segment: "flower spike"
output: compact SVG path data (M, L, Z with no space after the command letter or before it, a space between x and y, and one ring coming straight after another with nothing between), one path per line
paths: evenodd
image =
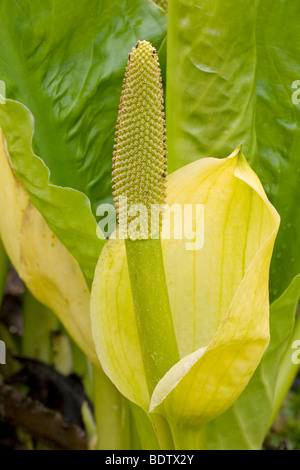
M143 204L147 211L148 224L150 228L150 212L153 204L163 205L165 201L165 183L167 172L165 123L163 107L163 94L161 74L156 50L148 41L139 41L129 55L124 81L119 110L113 157L113 179L114 199L119 221L126 215L122 212L136 204ZM127 197L127 204L123 207L121 198ZM148 238L148 234L141 235L141 238Z

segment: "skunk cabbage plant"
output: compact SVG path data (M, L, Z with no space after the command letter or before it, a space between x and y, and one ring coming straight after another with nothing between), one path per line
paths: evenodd
M132 253L124 241L112 238L103 249L96 270L92 291L91 314L95 342L100 361L106 373L125 396L148 412L162 414L169 422L176 447L197 445L197 429L222 413L233 404L246 386L258 365L269 342L269 313L268 274L274 244L279 225L279 215L268 200L260 182L238 147L227 159L206 158L185 166L168 177L167 188L167 207L178 206L183 210L176 214L170 238L162 241L164 263L171 311L179 353L178 359L170 337L170 326L157 306L144 302L145 316L158 316L164 345L156 343L152 353L157 364L168 356L172 365L158 381L153 391L149 386L149 368L143 350L148 337L138 329L146 328L144 319L139 317L134 285L130 280L128 269ZM155 168L160 169L160 155L164 156L164 136L158 131L161 121L160 108L156 106L155 82L157 78L156 55L146 42L142 42L130 53L120 108L116 141L116 157L117 193L142 201L145 193L147 204L163 194L160 180L155 178ZM174 229L186 206L200 204L204 206L204 246L200 249L186 250L186 239L176 240ZM152 262L153 276L149 275L144 290L145 297L160 268ZM151 139L155 165L150 178L142 173L151 159ZM146 240L136 240L133 244L147 250ZM143 88L152 70L154 84ZM146 106L140 107L138 86ZM155 295L163 295L158 287ZM143 148L146 156L143 162ZM150 329L156 327L148 323Z
M130 420L125 441L128 448L161 448L258 449L300 367L291 362L291 351L295 340L299 340L300 323L296 313L300 295L299 219L298 200L299 189L300 115L299 93L300 65L300 3L283 0L215 0L112 0L108 2L59 0L41 2L1 0L0 11L0 298L4 290L9 258L32 294L56 314L70 334L101 375L95 395L98 433L108 439L110 448L117 449L124 445L113 437L124 434L124 422ZM132 205L143 204L148 211L154 206L164 206L150 230L121 234L125 211L122 196ZM115 220L107 234L100 219L115 197L115 211L109 220ZM196 205L193 220L186 237L184 216ZM139 218L140 224L149 223L149 211ZM128 222L135 222L135 214L130 212ZM162 98L166 97L166 118Z

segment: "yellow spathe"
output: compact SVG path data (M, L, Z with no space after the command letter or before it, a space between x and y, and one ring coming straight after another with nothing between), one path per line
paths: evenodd
M154 411L166 415L169 419L184 424L197 426L219 415L232 405L250 380L269 342L269 305L268 292L269 268L273 247L280 221L278 214L267 198L258 178L248 165L239 147L226 159L202 159L187 166L170 175L167 186L167 202L169 206L176 204L204 204L204 244L202 249L197 251L185 250L187 240L163 240L163 253L168 287L176 334L181 360L171 368L156 386L151 398L148 394L133 307L124 244L123 240L110 240L102 251L96 271L91 298L92 329L98 355L105 372L124 395L150 412Z
M50 229L41 215L31 203L27 192L12 170L6 143L3 133L0 128L0 232L2 240L9 257L25 284L35 297L55 313L81 348L94 363L99 364L92 339L89 308L90 298L90 292L78 263Z

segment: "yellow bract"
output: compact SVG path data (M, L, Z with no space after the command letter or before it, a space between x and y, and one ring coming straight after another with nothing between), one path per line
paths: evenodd
M50 229L41 215L31 203L27 192L12 170L5 140L0 128L0 234L9 257L27 287L38 300L52 310L60 319L74 339L87 355L97 364L99 363L94 347L91 331L89 310L90 292L78 263Z
M269 267L274 243L279 225L279 215L268 200L259 180L248 165L239 148L226 159L204 159L193 163L179 170L170 176L167 186L167 205L204 204L204 244L201 250L196 251L186 250L186 240L172 240L163 240L163 253L169 294L176 334L181 360L170 369L157 385L152 396L148 394L131 295L124 244L123 240L110 240L102 251L96 271L92 292L91 308L93 333L99 358L106 373L124 395L148 411L161 413L173 420L187 425L198 426L219 415L232 405L248 383L260 361L269 341L269 304L268 293Z

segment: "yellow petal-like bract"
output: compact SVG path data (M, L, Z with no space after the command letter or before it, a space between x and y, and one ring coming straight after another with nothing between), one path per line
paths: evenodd
M2 240L9 257L25 284L36 298L54 312L65 326L73 338L94 363L99 364L92 339L89 310L90 292L78 263L50 229L41 215L31 203L27 192L12 170L5 139L0 128L0 232Z
M167 185L167 205L204 204L204 244L201 250L186 250L186 240L171 239L162 241L165 269L177 341L181 359L165 375L156 386L151 398L148 394L132 301L124 244L122 240L110 240L102 251L96 271L92 292L91 309L93 334L98 355L105 372L124 395L150 412L158 412L188 425L200 425L219 415L232 405L248 383L260 361L269 341L269 302L268 293L269 267L274 243L279 225L279 215L268 200L259 180L238 148L232 155L225 159L208 158L197 161L170 175Z

